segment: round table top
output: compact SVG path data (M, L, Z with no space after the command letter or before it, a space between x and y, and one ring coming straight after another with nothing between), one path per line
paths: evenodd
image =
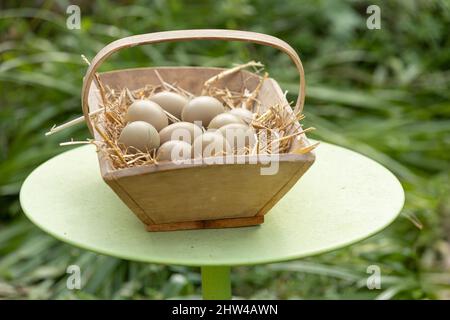
M161 232L147 232L144 226L103 181L100 174L95 147L91 145L76 148L61 154L47 161L32 172L21 187L20 199L23 210L33 223L55 237L70 244L99 253L130 260L155 263L197 266L232 265L247 265L282 261L314 255L343 247L373 235L388 225L397 217L404 204L404 192L398 180L392 173L376 162L360 154L331 144L321 143L316 150L316 162L284 197L266 215L264 224L252 227Z

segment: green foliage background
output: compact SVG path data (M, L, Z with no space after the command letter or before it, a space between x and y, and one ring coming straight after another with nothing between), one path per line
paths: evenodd
M307 77L306 123L318 128L313 137L348 147L374 158L394 172L400 179L407 193L406 205L401 217L382 233L352 247L308 259L271 265L233 268L234 296L249 298L309 299L316 298L399 299L450 298L450 204L449 199L450 153L450 36L450 3L446 1L256 1L238 0L216 1L75 1L81 8L82 30L66 29L66 11L69 1L23 1L19 7L16 0L0 2L0 298L75 299L108 298L121 299L155 299L199 296L200 272L195 268L140 264L98 255L68 246L42 233L25 218L20 209L18 194L23 179L40 163L64 150L57 143L71 139L84 139L89 136L84 124L48 138L42 134L54 124L68 121L81 113L80 100L81 81L86 68L80 57L81 53L91 59L107 42L129 35L156 31L190 28L227 28L249 30L272 34L285 40L298 50L304 63ZM265 63L269 72L295 99L297 74L287 57L270 48L236 43L210 42L190 42L133 48L116 55L104 65L103 70L137 66L174 65L228 66L254 59ZM65 269L70 264L79 264L83 271L84 288L78 291L67 291ZM366 7L376 3L381 7L382 30L369 30L366 26ZM367 267L373 264L380 265L382 272L382 290L366 289Z

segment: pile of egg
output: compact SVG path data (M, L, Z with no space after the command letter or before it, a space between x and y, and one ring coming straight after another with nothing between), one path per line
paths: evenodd
M243 108L235 108L230 111L226 112L222 103L214 97L206 96L200 96L189 99L174 92L163 91L152 96L147 100L136 100L129 107L125 116L127 124L122 130L118 140L130 152L137 151L147 152L157 149L157 161L188 159L192 158L212 156L235 150L238 154L254 142L253 132L249 124L253 116L252 112ZM167 113L168 113L183 121L170 123Z

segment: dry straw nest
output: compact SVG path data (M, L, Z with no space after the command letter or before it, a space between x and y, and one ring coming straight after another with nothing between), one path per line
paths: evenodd
M243 153L249 155L283 153L289 152L293 139L300 139L300 135L315 128L303 129L295 123L304 119L304 114L289 112L285 106L277 104L268 107L262 112L261 103L257 98L262 84L269 74L264 73L255 89L250 92L246 87L240 92L232 91L225 87L219 87L215 85L219 80L245 68L252 67L256 73L261 73L263 66L260 62L251 62L227 69L206 81L202 88L202 95L212 96L222 102L227 111L241 107L251 111L254 117L248 125L254 129L254 135L256 143L246 149ZM125 117L128 107L136 100L149 98L160 91L171 91L192 99L195 95L175 83L168 83L155 71L160 83L156 85L147 85L134 91L127 88L114 89L104 85L97 73L95 79L99 89L101 108L90 114L94 128L105 141L89 140L82 142L72 141L61 144L66 145L82 143L90 143L95 144L100 152L104 152L111 161L113 168L117 169L148 165L158 165L158 160L156 153L156 149L145 152L128 149L118 142L121 131L127 123ZM305 145L294 151L298 154L306 153L315 148L317 144ZM182 121L166 111L165 112L171 122ZM57 131L58 127L53 127L49 134ZM235 154L236 150L230 151Z

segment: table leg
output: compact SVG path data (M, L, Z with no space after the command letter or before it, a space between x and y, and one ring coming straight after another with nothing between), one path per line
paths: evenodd
M202 295L204 300L210 300L231 299L232 296L231 291L230 270L230 266L201 266L202 286Z

